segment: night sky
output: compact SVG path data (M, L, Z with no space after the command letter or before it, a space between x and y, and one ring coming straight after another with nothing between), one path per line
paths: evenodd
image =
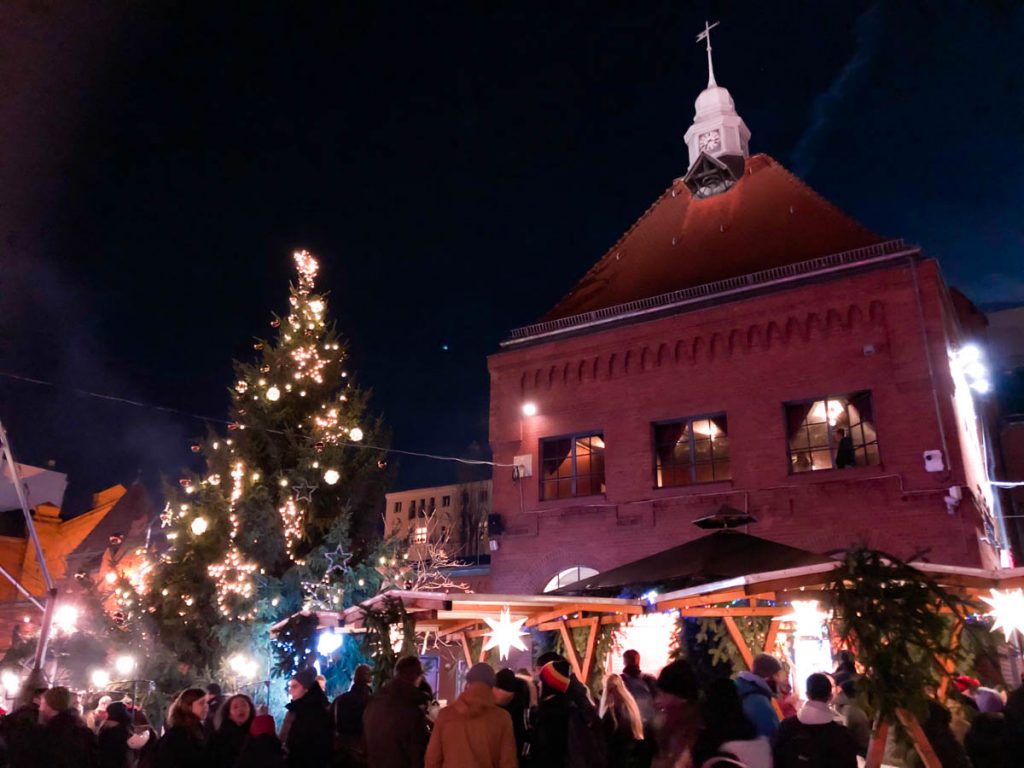
M534 321L556 302L687 165L683 136L707 76L703 50L693 42L705 18L723 22L713 35L717 81L730 90L752 134L751 151L771 154L874 231L919 243L942 263L947 279L981 304L1024 301L1024 54L1024 6L1019 3L692 2L333 3L148 3L5 2L0 45L0 371L54 381L55 389L0 378L0 412L20 460L69 472L68 513L82 510L90 492L140 476L153 487L191 461L187 438L205 431L202 421L74 395L72 386L223 419L233 357L251 357L253 336L270 334L270 313L285 310L292 249L306 247L319 255L332 314L350 342L351 368L393 430L396 448L480 457L487 455L487 357L511 328ZM445 482L456 475L451 464L401 459L400 486Z

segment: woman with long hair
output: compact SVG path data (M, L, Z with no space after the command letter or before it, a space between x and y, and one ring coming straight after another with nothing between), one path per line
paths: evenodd
M210 765L207 742L203 724L209 712L207 692L198 688L190 688L182 691L175 699L169 709L165 732L158 743L157 768L205 768Z
M742 701L735 683L729 678L712 680L706 689L701 711L701 730L693 750L695 766L700 766L716 757L735 759L752 768L772 768L771 746L766 738L758 738L756 728L743 711Z
M640 746L644 739L643 725L638 705L619 674L610 674L605 679L599 711L605 730L608 748L608 765L638 768L642 765Z
M250 726L255 716L255 708L253 702L247 695L238 693L231 696L225 700L217 710L213 718L213 732L210 737L209 746L211 759L215 765L233 766L237 760L244 742L248 735Z

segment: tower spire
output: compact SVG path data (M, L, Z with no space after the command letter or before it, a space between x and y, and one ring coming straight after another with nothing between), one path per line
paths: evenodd
M712 56L712 49L710 39L710 31L721 23L717 21L710 24L706 20L703 32L699 33L696 38L697 42L704 40L706 41L706 48L708 64L708 89L717 86L714 74Z

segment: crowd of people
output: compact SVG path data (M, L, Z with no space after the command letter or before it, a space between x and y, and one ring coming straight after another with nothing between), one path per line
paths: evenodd
M608 674L596 700L560 654L542 654L532 670L495 669L483 662L469 668L462 693L450 706L440 707L426 681L420 660L412 655L397 661L393 678L374 693L370 667L357 667L350 690L328 701L324 679L308 668L288 680L289 704L279 731L275 719L243 693L224 696L217 685L180 691L170 707L159 735L129 698L114 702L106 695L83 717L73 693L62 687L27 691L27 699L0 721L0 768L427 768L854 768L868 752L872 723L856 697L861 678L852 655L844 652L835 671L810 674L800 695L789 688L782 662L766 653L756 657L749 671L701 684L687 660L671 661L656 677L643 673L637 651L625 652L622 674ZM932 696L922 727L944 768L1011 768L1024 756L1024 687L1006 695L968 677L958 677L950 707ZM915 759L892 740L886 746L886 764L916 766Z

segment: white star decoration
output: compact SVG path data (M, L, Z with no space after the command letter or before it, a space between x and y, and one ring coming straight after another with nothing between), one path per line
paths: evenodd
M493 648L498 647L500 660L506 660L512 647L525 651L527 648L520 638L529 634L521 631L521 627L525 622L526 618L511 620L509 608L505 606L502 610L498 620L483 618L491 629L487 636L483 650L487 651Z
M311 503L312 494L317 490L317 487L308 483L304 478L300 484L292 486L294 497L297 502L302 502Z
M324 555L328 565L324 576L329 576L332 572L337 571L344 573L348 571L349 567L349 563L352 557L351 553L345 552L343 547L339 545L334 552L329 552Z
M1024 592L1019 588L1014 590L1003 592L996 589L991 589L991 597L980 597L993 608L989 614L994 620L992 631L1001 629L1007 641L1012 642L1014 632L1020 632L1024 635Z

